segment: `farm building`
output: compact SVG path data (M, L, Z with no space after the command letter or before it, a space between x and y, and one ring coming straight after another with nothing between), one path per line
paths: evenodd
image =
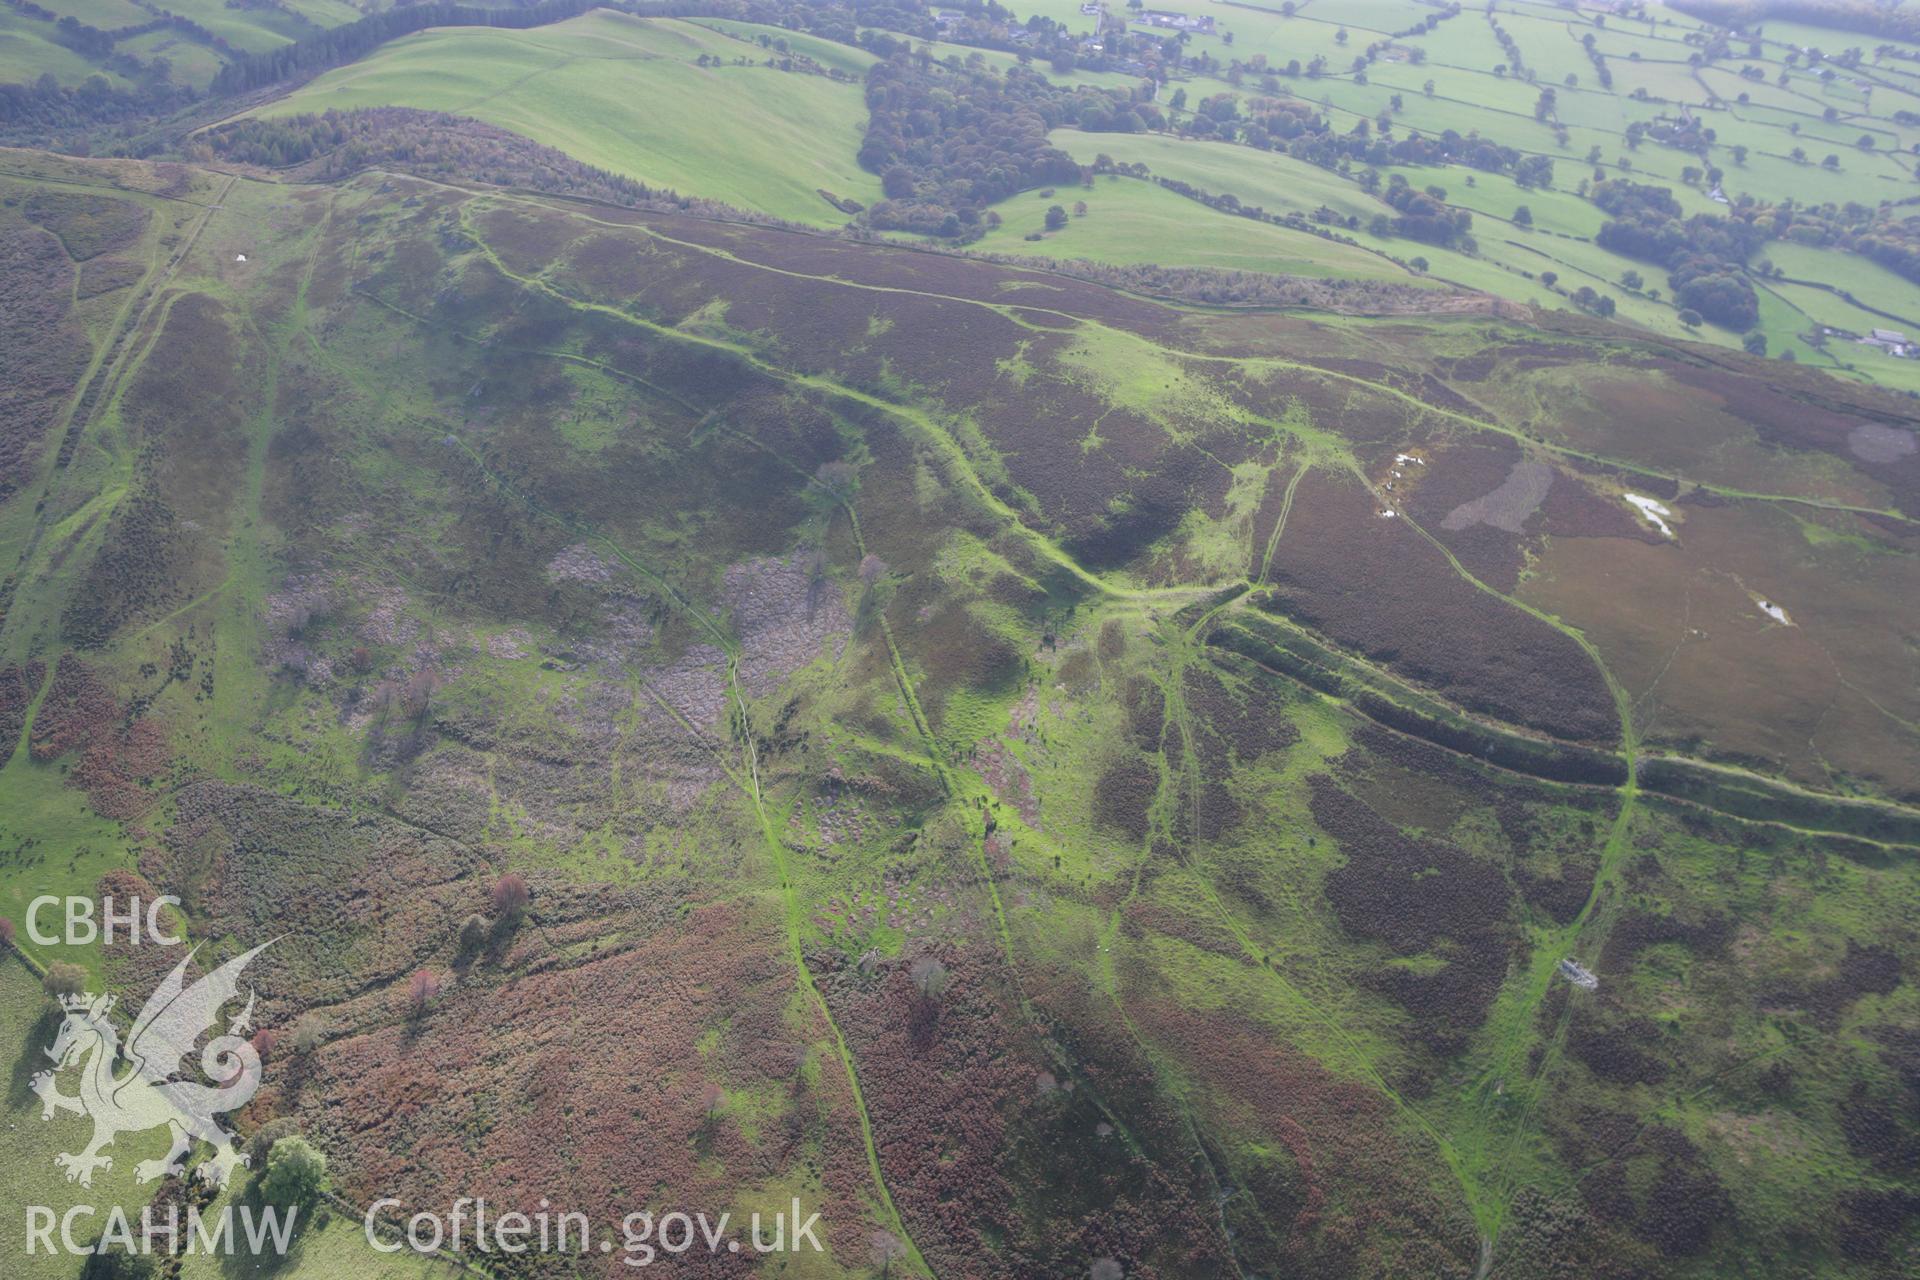
M1868 336L1858 340L1863 345L1874 346L1896 356L1909 356L1916 353L1916 348L1910 343L1903 331L1880 328L1873 328Z
M1212 16L1197 16L1163 11L1145 10L1135 24L1153 27L1167 28L1199 34L1212 34L1216 28Z

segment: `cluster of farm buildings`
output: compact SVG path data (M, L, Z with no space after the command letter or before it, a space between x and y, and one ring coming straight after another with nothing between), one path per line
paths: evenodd
M1911 342L1903 331L1874 327L1866 336L1855 339L1859 344L1878 348L1893 356L1904 358L1920 358L1920 344ZM1830 328L1826 333L1836 336L1852 336L1838 334Z
M1215 34L1215 20L1210 16L1199 16L1150 9L1141 11L1130 20L1130 25L1141 30L1167 30L1206 35ZM967 20L970 15L960 10L942 9L935 12L935 25L944 32ZM1008 22L1001 34L1013 43L1029 43L1034 39L1033 34L1017 24ZM1103 6L1093 0L1080 4L1079 12L1082 16L1098 18L1104 14Z

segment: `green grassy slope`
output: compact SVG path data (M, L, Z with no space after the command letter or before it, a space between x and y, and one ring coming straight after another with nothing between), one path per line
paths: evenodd
M1146 164L1154 174L1276 213L1315 217L1321 208L1358 224L1336 228L1378 255L1403 261L1424 257L1432 278L1550 308L1569 306L1565 293L1585 285L1617 298L1618 318L1670 336L1685 333L1671 308L1633 295L1617 283L1622 272L1646 267L1578 238L1577 231L1598 227L1599 210L1565 192L1522 190L1509 179L1453 167L1394 168L1417 186L1444 185L1450 203L1476 211L1476 254L1368 232L1368 220L1389 210L1351 178L1283 155L1228 144L1157 135L1088 134L1059 129L1052 140L1086 164L1103 154L1120 163ZM1267 227L1243 218L1227 218L1190 201L1184 213L1160 201L1170 221L1157 243L1164 260L1183 261L1198 251L1223 264L1242 265L1256 255ZM1523 202L1535 213L1535 229L1515 227L1510 218ZM1332 246L1324 261L1352 260L1354 249ZM1101 257L1114 251L1097 237L1085 256ZM1702 337L1737 346L1736 335L1709 330ZM1537 279L1546 270L1561 277L1555 292ZM1182 219L1209 230L1205 236L1171 224ZM1002 214L1028 203L1021 196L1000 206Z
M147 20L147 13L129 0L53 0L53 4L43 5L58 17L71 16L84 23L106 30L138 24Z
M330 72L257 113L266 116L377 106L403 106L472 116L552 145L590 164L658 186L800 221L828 225L846 220L817 194L818 187L864 203L880 197L878 180L854 162L866 116L860 84L758 66L697 66L697 58L764 60L770 53L757 44L688 22L641 20L600 10L575 20L525 32L469 28L429 31L394 42L363 61ZM846 48L833 55L847 69L864 68L869 57Z
M1029 191L991 207L1004 221L975 244L979 250L1060 258L1084 258L1121 264L1158 263L1287 274L1415 281L1419 278L1380 254L1289 229L1260 223L1215 210L1148 183L1133 179L1102 177L1090 188L1059 188L1051 196ZM1070 210L1080 201L1088 207L1086 215L1074 217L1061 232L1044 232L1045 210L1057 203ZM1042 231L1045 239L1028 241L1027 234Z
M44 74L50 74L63 85L77 85L91 75L101 73L101 69L53 39L53 24L28 17L9 7L0 10L0 83L32 83ZM121 77L107 72L106 78L110 84L125 84Z

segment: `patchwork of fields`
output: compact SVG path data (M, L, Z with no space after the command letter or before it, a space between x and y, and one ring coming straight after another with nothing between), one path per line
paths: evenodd
M1556 162L1558 179L1548 190L1463 166L1393 168L1477 219L1472 250L1410 241L1368 230L1384 205L1361 184L1364 164L1323 168L1277 153L1162 134L1055 133L1051 141L1085 165L1102 156L1274 214L1338 214L1346 243L1303 240L1298 233L1116 183L1063 199L1105 212L1030 242L1043 228L1028 192L990 210L1004 219L978 246L990 252L1135 265L1151 251L1161 265L1404 281L1416 256L1430 278L1537 307L1568 310L1577 289L1612 298L1615 318L1662 335L1740 346L1743 334L1713 325L1689 328L1646 264L1594 243L1604 215L1574 190L1601 176L1669 184L1687 213L1721 213L1698 174L1714 164L1730 201L1814 190L1822 200L1899 200L1920 130L1878 113L1846 82L1785 65L1791 42L1763 38L1743 65L1765 72L1758 80L1693 65L1701 23L1657 8L1645 23L1519 0L1501 18L1526 59L1527 75L1493 70L1506 56L1479 11L1448 18L1389 47L1418 53L1342 72L1362 42L1386 42L1420 12L1402 0L1386 0L1368 11L1235 5L1224 15L1197 1L1167 10L1217 17L1216 32L1190 36L1190 49L1265 70L1263 81L1180 71L1158 95L1163 104L1177 88L1189 111L1172 110L1177 125L1209 94L1297 96L1343 131L1383 121L1416 135L1444 130L1489 138ZM728 20L634 19L603 11L529 32L455 27L401 39L258 110L263 118L396 105L473 116L645 183L816 226L842 225L848 216L819 193L867 206L881 196L876 177L856 161L867 116L858 85L873 56L814 36ZM1920 390L1920 367L1824 334L1920 324L1920 286L1839 249L1778 244L1806 279L1875 274L1874 299L1816 298L1788 280L1761 289L1758 327L1770 352L1893 389ZM1629 128L1706 112L1717 142L1709 157L1629 138ZM1009 70L1014 56L931 42L927 56ZM1059 82L1122 90L1142 82L1120 71L1049 71ZM1873 85L1920 102L1920 78L1876 62ZM772 39L846 80L774 69ZM1273 69L1322 57L1331 65L1313 78L1274 77ZM1581 42L1589 37L1616 80L1602 87ZM1033 11L1073 27L1091 22L1073 6ZM1534 118L1541 85L1557 95L1550 114Z

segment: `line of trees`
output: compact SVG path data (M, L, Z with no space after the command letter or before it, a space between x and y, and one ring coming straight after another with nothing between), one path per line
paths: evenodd
M1670 0L1671 7L1692 17L1721 26L1745 29L1770 19L1863 33L1890 39L1920 42L1920 10L1871 0Z
M196 100L192 90L161 81L152 81L130 90L115 89L105 75L92 75L77 86L62 86L50 72L31 83L0 83L0 130L6 130L10 140L19 140L20 131L30 132L139 119L167 113Z

